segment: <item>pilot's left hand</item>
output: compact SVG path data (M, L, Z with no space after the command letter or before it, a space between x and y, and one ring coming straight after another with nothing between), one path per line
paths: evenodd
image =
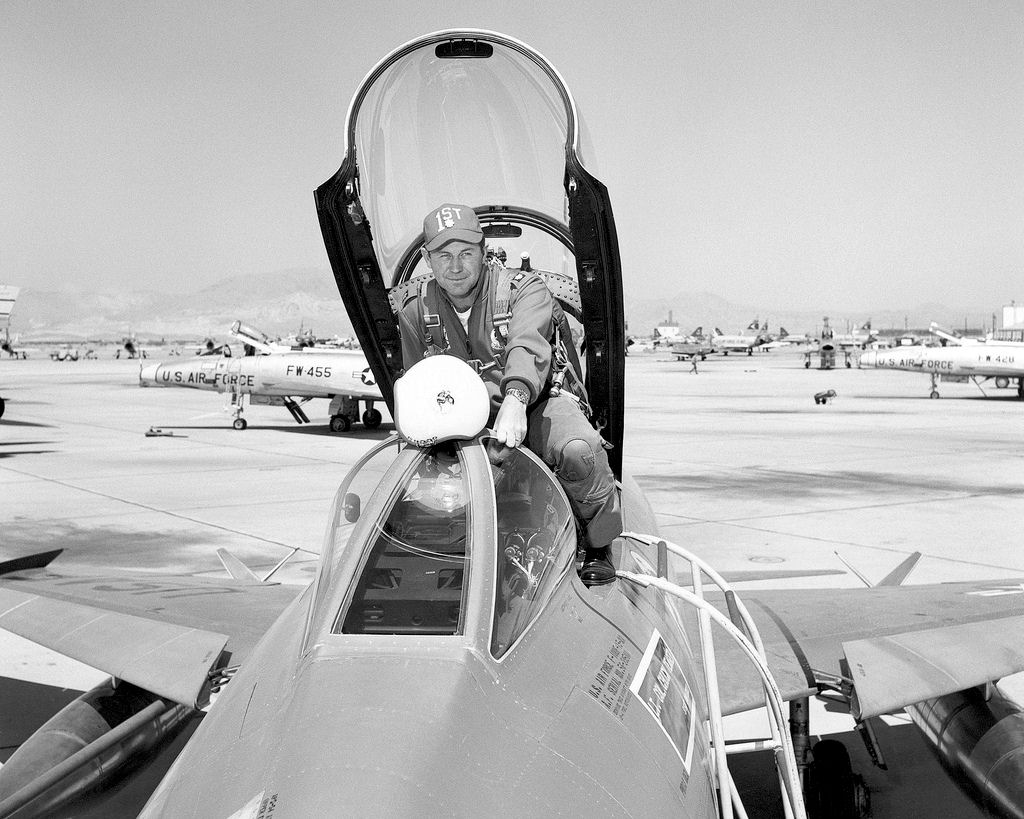
M509 395L505 396L497 414L494 426L495 438L510 447L518 447L525 438L527 430L527 407L516 397Z

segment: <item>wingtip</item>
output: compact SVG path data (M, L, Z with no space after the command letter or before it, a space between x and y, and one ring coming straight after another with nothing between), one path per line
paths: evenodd
M33 569L43 568L46 566L62 553L63 549L56 549L48 551L32 554L4 561L0 561L0 576L17 572Z

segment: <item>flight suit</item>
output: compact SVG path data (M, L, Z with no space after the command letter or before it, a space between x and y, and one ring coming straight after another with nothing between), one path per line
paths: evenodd
M502 273L502 265L490 262L484 266L476 299L469 315L467 333L442 288L434 282L411 292L398 314L404 365L407 369L427 355L443 353L460 357L478 370L491 398L490 421L492 425L507 388L518 387L529 392L527 444L554 472L584 526L587 548L607 547L623 529L619 497L601 437L587 419L577 399L566 389L553 396L549 392L553 372L554 300L544 281L534 274L516 271L512 275L509 309L498 313L497 279Z

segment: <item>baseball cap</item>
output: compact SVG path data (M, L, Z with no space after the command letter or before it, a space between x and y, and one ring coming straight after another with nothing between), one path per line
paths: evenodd
M426 215L423 222L424 246L428 252L436 250L454 239L472 243L479 243L483 238L483 233L476 215L471 206L447 203L439 206Z

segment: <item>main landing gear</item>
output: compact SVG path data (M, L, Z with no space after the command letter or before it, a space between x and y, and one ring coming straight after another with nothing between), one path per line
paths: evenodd
M870 810L870 799L862 777L853 773L848 751L841 741L826 739L816 743L811 751L813 759L807 767L806 804L810 819L859 819L868 815Z
M360 416L359 411L359 399L351 396L337 396L331 400L329 428L333 433L344 433L350 431L357 420L361 420L365 429L374 430L378 428L382 422L382 415L380 411L374 408L374 400L365 400L366 408Z
M794 750L804 787L805 802L809 819L862 819L870 815L870 794L861 776L853 773L848 751L841 741L827 739L819 741L810 748L809 700L804 698L790 701L790 726ZM873 733L868 731L871 741L869 752L883 768L884 762L876 750L872 750Z
M940 395L937 389L937 387L939 376L938 372L931 372L931 391L929 395L930 399L938 399Z

